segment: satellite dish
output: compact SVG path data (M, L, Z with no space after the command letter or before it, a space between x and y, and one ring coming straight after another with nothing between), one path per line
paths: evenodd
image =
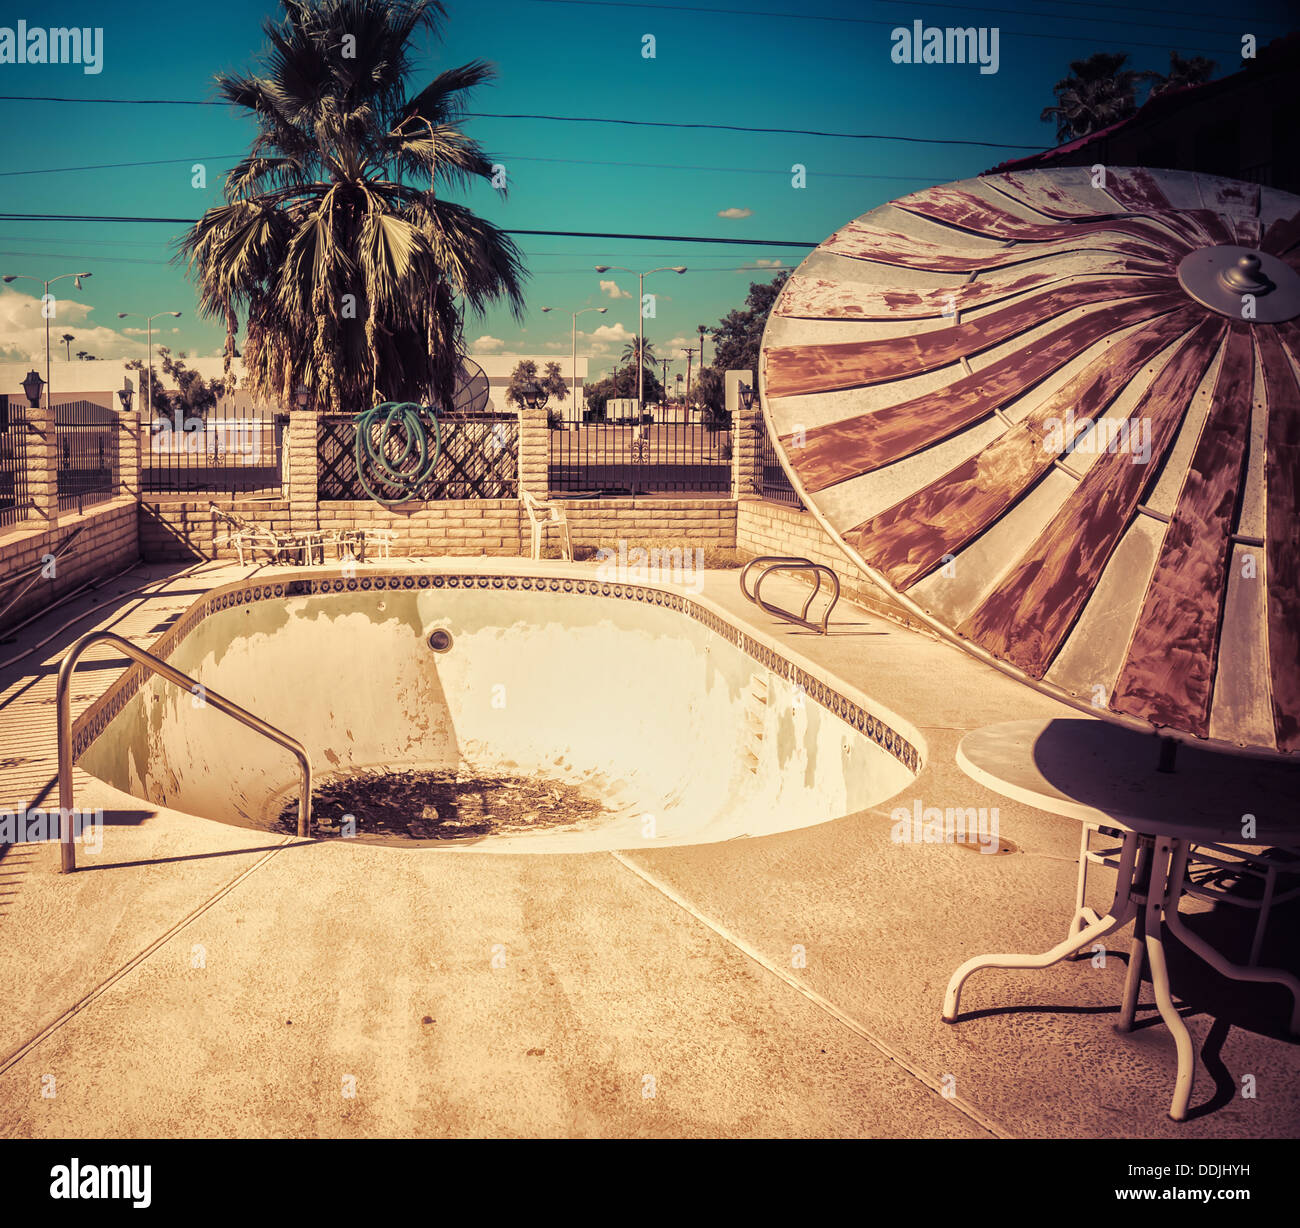
M993 175L918 191L848 223L809 256L782 289L762 338L761 391L766 423L797 493L856 565L944 637L1041 692L1131 728L1266 756L1300 751L1300 198L1259 185L1199 174L1106 167L1102 184L1085 167Z
M447 412L459 415L474 415L482 413L487 405L490 393L489 381L481 366L468 357L464 357L458 374L455 392Z

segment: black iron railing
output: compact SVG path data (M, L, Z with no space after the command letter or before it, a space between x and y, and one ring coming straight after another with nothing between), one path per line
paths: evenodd
M599 492L609 495L676 493L729 495L732 487L732 442L730 429L696 423L628 425L585 423L570 429L552 429L549 433L549 486L553 492Z
M114 498L118 484L118 416L113 410L90 401L78 400L54 405L56 443L58 460L57 481L59 508L81 507Z
M287 417L270 410L233 409L212 411L201 417L159 416L150 423L142 415L140 490L150 493L174 493L278 494L282 487L281 459L284 427Z
M493 413L469 414L444 413L437 415L442 449L436 466L415 497L424 501L463 499L506 499L518 496L519 423L516 415ZM370 497L358 478L356 459L356 420L354 415L319 415L317 437L317 497L323 501L361 500ZM395 462L405 448L405 435L397 428L384 439L385 455ZM379 475L369 474L371 485L380 496L390 496ZM371 427L374 447L380 446L381 421ZM406 470L413 470L419 459L414 453L407 461Z
M28 511L30 499L27 482L27 425L24 406L0 393L0 529L25 520Z
M803 505L793 488L785 471L781 466L774 443L763 421L759 419L754 426L759 442L760 470L760 493L763 498L797 509L802 509Z

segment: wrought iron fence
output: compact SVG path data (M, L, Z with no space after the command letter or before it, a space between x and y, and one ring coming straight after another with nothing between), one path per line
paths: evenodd
M796 493L779 461L775 445L761 417L754 426L759 442L760 472L760 494L764 498L802 511L804 506Z
M502 499L518 497L519 423L515 414L489 413L468 414L440 413L438 419L441 447L437 466L415 496L424 501L463 499ZM317 446L317 498L323 501L359 500L369 498L358 477L356 455L357 422L353 415L321 415L318 419ZM412 472L419 459L413 451L403 464L399 462L407 443L403 430L397 429L381 440L382 421L371 426L372 442L401 472ZM371 484L381 496L387 492L380 476L367 473Z
M25 520L29 505L27 478L27 424L24 406L0 393L0 528Z
M118 416L113 410L90 401L78 400L54 405L56 443L58 460L57 483L59 508L79 507L111 499L118 488Z
M585 423L570 429L554 428L549 432L549 487L554 492L597 492L607 495L626 495L668 493L730 494L732 483L732 441L730 428L695 423L628 425Z
M141 434L141 490L145 493L185 493L278 494L282 486L281 462L285 416L268 410L232 409L212 411L202 417L156 417Z

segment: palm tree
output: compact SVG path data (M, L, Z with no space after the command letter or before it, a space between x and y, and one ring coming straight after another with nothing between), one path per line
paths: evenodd
M1057 140L1062 143L1090 134L1134 113L1137 109L1136 92L1141 83L1161 80L1160 74L1124 68L1128 58L1127 54L1099 52L1084 60L1070 62L1070 75L1058 81L1052 89L1058 104L1044 108L1039 117L1043 122L1055 118L1057 126Z
M1175 51L1170 51L1170 72L1158 80L1151 89L1151 96L1192 85L1202 84L1208 81L1217 67L1216 63L1203 56L1194 56L1185 58Z
M71 334L63 334L60 339L65 343L67 358L69 362L71 359L70 343L75 340L75 336Z
M384 398L451 400L461 365L463 316L503 300L523 319L521 252L504 233L463 206L436 196L438 184L460 187L493 176L492 162L458 127L471 88L493 79L493 68L479 60L444 72L416 94L407 93L412 38L422 30L438 31L445 12L438 0L281 0L282 19L263 22L269 48L258 74L216 76L219 96L251 113L259 128L248 155L226 175L223 204L208 210L181 241L179 252L199 285L201 313L227 323L227 371L241 312L248 322L243 354L250 392L287 402L298 384L312 389L317 408L354 411Z
M657 360L655 355L653 343L643 338L640 342L642 349L642 365L648 369L653 375L653 369ZM624 348L620 359L623 364L635 370L638 347L638 339L633 338Z
M705 365L705 344L706 326L702 324L697 327L700 343L700 368L702 372Z

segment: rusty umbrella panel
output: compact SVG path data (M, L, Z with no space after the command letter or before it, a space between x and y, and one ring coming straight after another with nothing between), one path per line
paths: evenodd
M1083 706L1066 681L1088 644L1084 624L1112 626L1128 639L1106 645L1108 717L1261 752L1300 752L1300 273L1300 200L1253 184L1183 173L1110 168L1100 189L1083 170L998 175L917 192L842 227L787 281L764 336L761 385L766 418L799 495L867 572L945 634L1041 689ZM941 597L943 564L977 569L963 599ZM1111 441L1078 467L1073 448L1106 423ZM1049 425L1069 417L1077 433L1059 453L1045 446ZM1243 562L1259 587L1248 600L1228 598ZM1179 266L1186 260L1219 276L1208 293ZM1146 432L1142 464L1112 445ZM1128 545L1127 564L1108 579L1108 569ZM1252 695L1253 721L1241 715L1241 695ZM1224 649L1231 636L1251 651ZM994 532L1014 516L1015 533Z

